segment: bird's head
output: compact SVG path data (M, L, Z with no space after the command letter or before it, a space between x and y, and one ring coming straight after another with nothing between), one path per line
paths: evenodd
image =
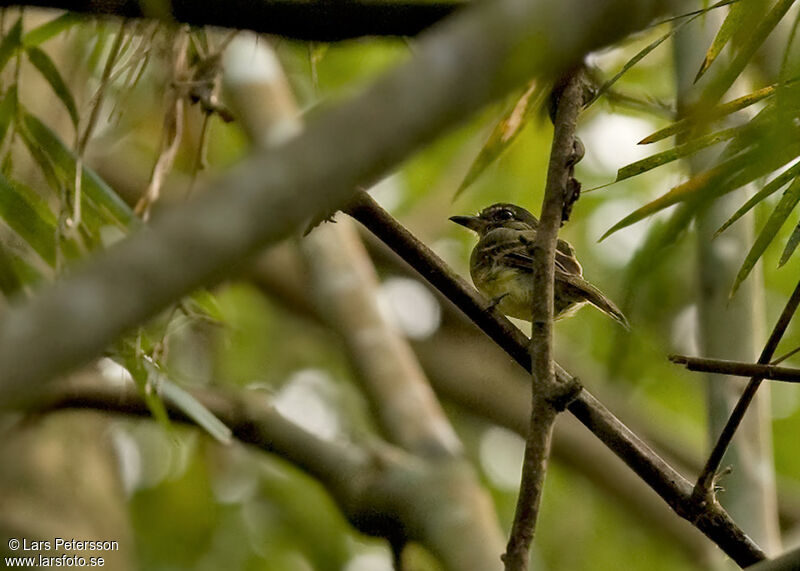
M510 203L497 203L485 208L476 216L455 216L448 218L452 221L474 231L481 237L497 228L505 228L517 230L527 230L536 229L538 225L538 219L524 208Z

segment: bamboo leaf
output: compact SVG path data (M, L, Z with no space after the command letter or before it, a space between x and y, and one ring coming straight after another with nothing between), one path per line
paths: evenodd
M800 179L795 179L791 186L787 189L757 237L753 245L747 254L743 263L735 279L730 295L734 295L743 281L749 274L788 217L800 198Z
M602 85L591 100L584 107L588 107L608 91L608 89L618 81L624 74L645 57L684 26L711 10L718 8L722 6L735 3L731 0L720 0L712 5L679 17L684 18L681 22L670 27L669 31L664 34L649 44L626 62L620 71Z
M778 266L780 267L784 265L790 258L794 252L800 242L800 222L795 228L789 239L781 256Z
M586 106L587 107L607 92L624 74L661 44L672 36L676 30L683 26L687 22L694 18L693 17L673 27L667 32L649 44L628 60L618 72L604 83L600 87L595 95L592 99Z
M143 351L142 344L152 344L141 331L134 340L129 338L120 342L115 357L130 373L142 393L149 409L158 422L167 429L171 429L171 424L164 401L169 402L182 411L213 437L222 443L227 444L231 442L232 436L231 430L194 397L168 378L159 365Z
M703 0L704 7L686 12L676 15L666 17L656 21L651 27L655 27L663 24L672 22L686 18L707 13L711 10L737 3L745 0L726 0L720 1L711 6L707 6L707 0Z
M82 194L103 216L107 222L114 223L124 228L137 227L140 223L133 213L131 209L105 181L91 169L84 165L82 176ZM74 185L76 162L76 158L72 150L68 148L58 136L36 117L28 113L24 113L23 122L33 138L42 148L46 149L48 154L59 173L70 185Z
M76 104L72 94L53 61L44 51L37 47L31 47L25 50L29 60L39 71L51 87L66 108L74 126L77 129L79 121L79 116Z
M717 100L726 92L748 64L757 50L771 33L792 5L795 0L777 0L765 17L761 19L751 34L748 35L731 63L725 67L724 71L716 76L704 89L700 99L700 108L711 104Z
M759 6L756 2L750 1L742 1L734 4L730 7L727 15L707 52L699 70L695 78L696 83L716 59L732 37L742 26L746 22L750 21L754 14L754 7L758 8Z
M6 246L0 243L0 289L6 298L11 298L26 295L36 289L45 279L41 272L27 261L14 253Z
M25 121L17 121L17 131L34 161L39 167L44 178L52 189L59 193L63 190L63 185L56 172L54 164L45 152L46 147L42 147L32 134L28 129Z
M8 89L0 105L0 144L2 144L12 120L15 118L18 106L18 100L17 85L13 84Z
M757 204L784 186L800 174L800 161L776 177L751 197L715 232L714 237L716 237L744 215Z
M454 198L456 198L478 178L482 172L496 160L513 142L526 124L526 120L541 106L547 93L546 86L539 82L532 82L510 110L504 114L493 129L457 190Z
M704 193L710 198L721 196L779 168L788 161L795 159L800 146L796 143L782 146L779 150L770 152L757 146L745 149L714 167L693 177L687 181L672 188L666 193L638 209L618 222L601 237L601 241L613 233L673 205L699 196Z
M0 217L13 230L51 267L55 267L58 230L58 223L55 216L47 204L35 191L16 181L11 181L0 175ZM76 259L80 257L81 253L79 246L74 240L63 240L61 247L66 257L70 259Z
M0 289L6 298L12 297L18 295L23 289L23 283L18 274L11 253L7 251L6 247L0 241Z
M0 177L0 216L10 228L14 230L37 254L51 266L55 266L56 256L56 217L47 209L35 204L35 199L29 195L25 196L20 192L4 177Z
M702 149L731 138L741 131L741 128L735 127L700 137L663 152L655 154L625 166L619 169L615 181L616 182L623 180L650 170L696 152Z
M67 12L37 27L25 34L22 40L22 44L25 48L36 47L71 27L82 20L81 16L75 13Z
M19 18L5 36L0 44L0 73L3 70L11 58L16 52L21 45L22 33L22 18Z
M91 169L83 165L82 195L84 208L83 220L91 234L89 242L93 246L102 246L102 233L107 231L106 224L113 224L125 231L140 227L141 222L133 213L131 209L105 181ZM48 156L42 156L41 160L55 173L70 186L74 184L75 177L76 159L74 154L53 131L33 115L23 111L23 120L24 130L32 145L40 154L42 148L47 150ZM204 290L198 290L190 296L198 310L205 313L212 321L222 321L221 312L215 307L216 302L212 294Z
M193 292L188 299L189 303L187 309L201 315L207 319L215 323L225 323L225 318L216 297L212 293L205 289L200 289Z
M707 188L714 188L712 184L728 174L732 166L730 160L707 171L696 175L687 181L670 189L667 193L644 205L618 222L602 235L600 242L617 231L656 213L668 207L698 195ZM734 157L740 161L741 157Z
M160 378L158 382L161 393L166 401L170 402L184 413L219 442L225 444L230 444L232 440L232 433L230 429L192 395L170 380L160 372L156 371ZM148 365L154 368L153 364Z
M710 122L721 118L745 108L774 94L778 86L772 85L757 90L750 94L735 99L715 107L704 114L702 121ZM639 144L650 144L664 139L668 137L689 129L697 125L699 121L697 117L687 117L665 127L657 131L640 141Z
M120 343L118 354L113 358L128 371L136 384L148 408L155 419L166 430L171 430L171 423L165 406L157 391L157 385L153 384L154 379L145 365L147 357L142 354L137 345L129 340L125 340Z

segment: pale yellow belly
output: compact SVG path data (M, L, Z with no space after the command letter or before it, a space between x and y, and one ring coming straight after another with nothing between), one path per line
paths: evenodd
M494 271L483 270L473 273L472 278L478 289L492 301L501 300L497 304L497 310L507 316L530 321L531 309L533 299L531 276L512 269L502 269ZM554 314L555 320L570 316L583 305L584 301L577 302L572 299L565 299L565 294L557 281L555 285L555 295Z

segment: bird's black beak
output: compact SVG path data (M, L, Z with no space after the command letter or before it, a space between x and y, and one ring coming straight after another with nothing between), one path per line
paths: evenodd
M448 219L473 231L478 232L483 226L483 220L476 216L453 216Z

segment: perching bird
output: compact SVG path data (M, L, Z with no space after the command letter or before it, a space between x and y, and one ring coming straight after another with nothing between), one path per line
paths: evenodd
M494 302L499 311L509 316L530 321L533 291L532 286L532 259L528 252L528 246L534 239L538 225L538 219L524 208L509 203L498 203L486 208L477 216L454 216L449 219L479 234L479 240L472 252L470 260L470 273L477 288ZM628 322L616 305L597 288L583 279L581 266L576 258L573 247L566 241L558 239L555 257L554 300L554 318L559 319L570 316L587 301L628 329Z

